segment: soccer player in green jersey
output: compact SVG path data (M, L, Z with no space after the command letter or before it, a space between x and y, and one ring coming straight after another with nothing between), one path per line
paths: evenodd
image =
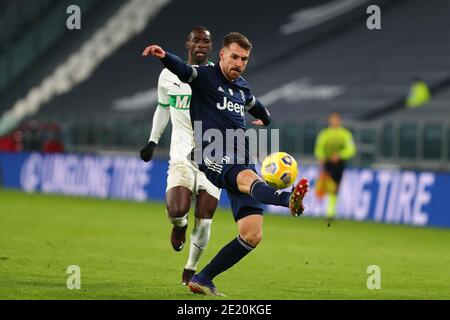
M332 112L328 118L328 127L322 130L317 137L314 153L321 166L322 170L321 178L319 178L327 187L325 188L328 195L328 202L326 214L329 226L336 215L337 197L339 187L345 167L347 161L355 155L356 149L352 134L349 130L341 126L341 115L337 112Z
M196 200L195 209L195 222L191 235L188 260L182 273L182 284L187 285L195 273L200 259L210 240L211 226L214 213L217 207L221 191L208 180L204 173L194 166L188 158L194 146L194 134L190 112L192 93L191 87L186 83L181 82L176 75L164 68L159 77L158 84L158 106L154 114L151 133L148 144L140 151L141 159L146 162L151 160L158 143L170 119L172 124L171 144L166 193L166 209L169 220L173 226L170 239L174 251L181 251L186 243L186 232L188 224L188 215L191 205L191 200L194 196ZM209 58L212 51L212 36L209 30L200 26L192 29L187 38L186 43L188 54L187 62L191 65L210 65Z

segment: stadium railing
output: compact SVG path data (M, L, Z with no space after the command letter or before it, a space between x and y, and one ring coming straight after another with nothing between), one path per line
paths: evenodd
M358 121L348 121L343 124L353 132L358 152L350 165L361 167L380 166L387 164L403 168L450 171L450 121L445 122L396 119L392 121L364 122ZM57 117L46 116L38 119L45 122L57 123L61 124L64 141L68 151L78 152L107 149L112 150L136 152L148 141L151 125L151 121L132 118L114 117L107 118L101 117L77 117L73 116ZM309 120L304 122L286 123L273 123L269 128L279 128L280 140L280 149L297 156L307 163L314 162L314 149L316 138L320 130L326 126L325 122ZM170 144L171 127L170 123L159 143L158 150L163 156L168 156Z

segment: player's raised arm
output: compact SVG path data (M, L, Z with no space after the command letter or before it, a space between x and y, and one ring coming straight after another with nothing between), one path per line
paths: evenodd
M158 45L151 45L146 48L143 52L143 56L153 56L161 60L165 67L177 76L181 81L186 82L190 82L194 80L197 76L197 70L190 65L185 63L184 61L177 56L168 52L164 50Z
M165 57L166 55L166 53L160 46L156 45L151 45L147 47L144 50L142 55L145 56L153 56L159 59L161 59Z

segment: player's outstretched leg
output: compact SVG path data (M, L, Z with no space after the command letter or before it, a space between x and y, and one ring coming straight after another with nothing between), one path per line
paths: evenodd
M219 252L202 271L191 279L188 285L191 291L198 294L211 295L224 295L218 292L213 282L213 280L216 276L230 268L238 262L254 249L254 247L245 242L239 234L237 237L222 248Z
M191 291L195 293L209 295L224 295L218 292L213 282L213 280L216 276L230 268L242 259L256 247L262 241L262 232L263 218L262 213L256 213L245 216L237 221L239 229L239 235L234 239L222 248L219 252L203 270L192 278L188 285Z
M286 207L290 209L290 213L294 216L299 216L304 212L303 199L309 189L308 181L305 179L300 180L293 188L291 192L287 192L276 189L270 186L259 177L256 172L250 169L243 169L240 167L236 167L230 170L226 178L228 184L233 185L241 192L248 194L260 203Z
M292 215L294 216L298 216L302 214L303 214L305 208L303 204L303 199L306 194L309 190L309 188L308 181L305 179L301 179L294 187L291 193L290 198L289 208Z
M190 207L191 191L184 187L179 186L169 189L166 194L166 209L169 219L173 225L170 239L172 246L175 251L181 251L185 245L186 237L186 233L188 222L188 214Z
M218 292L212 280L205 280L201 278L197 275L194 275L188 284L188 286L191 291L192 292L196 294L208 295L213 296L226 296L222 293Z
M265 182L258 179L253 182L250 188L250 195L261 203L282 206L290 208L290 214L296 217L303 214L304 210L303 199L309 189L308 181L305 179L301 179L293 188L291 192L280 191L266 184Z

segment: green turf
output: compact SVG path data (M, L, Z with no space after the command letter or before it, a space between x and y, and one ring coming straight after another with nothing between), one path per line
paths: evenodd
M187 249L175 254L169 243L170 226L166 217L163 205L28 194L0 189L0 299L210 299L192 294L179 284L180 274L188 255ZM347 221L338 221L328 229L322 219L298 218L271 215L264 219L264 239L258 248L238 264L216 279L216 286L231 299L450 299L450 230L411 227ZM201 262L202 267L226 243L236 236L237 228L228 210L218 210L213 224L211 242ZM66 267L77 264L81 269L81 290L67 290L66 285ZM366 271L369 265L378 265L381 269L381 290L367 290L366 282L369 275Z

